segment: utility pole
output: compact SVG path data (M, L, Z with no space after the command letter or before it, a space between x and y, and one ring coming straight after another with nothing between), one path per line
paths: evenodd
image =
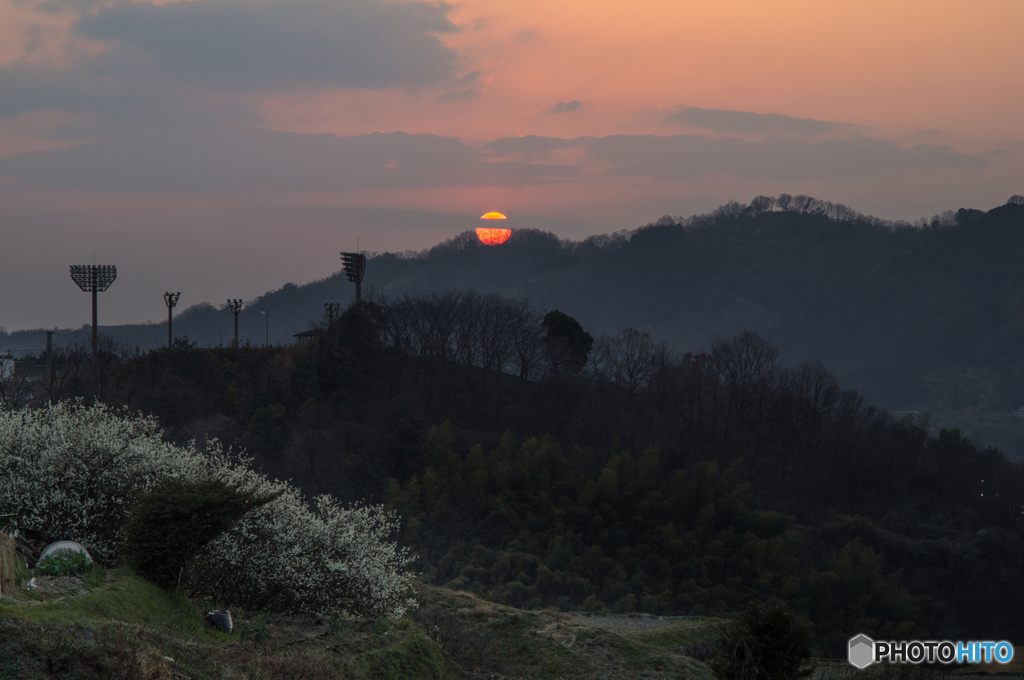
M324 308L327 314L329 327L332 323L340 308L340 302L336 301L324 301Z
M343 264L344 270L349 281L356 283L356 296L355 301L357 305L361 302L361 285L364 276L366 259L365 255L361 253L342 252L341 257Z
M238 331L238 315L243 305L243 301L240 299L228 299L228 307L234 316L234 342L233 347L237 348L239 346Z
M175 293L165 292L163 297L168 310L168 349L173 349L172 319L172 310L176 305L180 296L180 291Z
M70 265L70 271L71 277L83 292L92 292L92 355L95 362L98 348L98 335L97 294L108 289L116 278L116 266L106 265Z
M266 316L266 329L265 344L265 348L269 347L269 314L268 310L265 306L260 313Z

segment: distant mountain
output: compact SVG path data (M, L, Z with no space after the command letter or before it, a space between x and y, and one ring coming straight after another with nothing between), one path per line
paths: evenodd
M667 217L637 230L572 242L535 230L517 230L503 246L484 246L469 231L415 256L375 255L369 258L364 291L389 297L450 289L472 289L528 299L541 309L559 309L578 319L594 336L630 327L645 331L679 351L698 351L714 339L751 329L779 348L790 362L818 358L872 403L895 410L954 410L972 407L1007 413L1024 405L1024 197L986 212L962 209L915 225L882 221L824 201L783 195L777 198L758 197L748 206L730 203L709 214L684 219ZM323 315L323 300L351 301L354 287L340 274L302 286L289 285L254 300L240 315L240 334L261 345L266 329L262 307L270 312L270 343L284 343ZM199 304L175 318L174 332L208 346L230 341L233 331L230 311ZM101 329L143 349L166 343L166 327L158 324ZM0 335L0 348L46 343L39 331Z
M714 339L752 329L780 348L789 360L822 359L848 386L860 390L871 403L897 410L978 407L1008 411L1024 406L1024 198L985 212L970 210L950 211L926 224L890 223L856 214L846 208L804 197L781 201L761 197L748 207L732 203L710 214L686 219L666 218L636 231L571 244L537 231L518 231L503 247L482 246L468 232L412 259L383 254L370 260L367 276L379 292L390 295L464 287L529 299L541 308L560 309L575 317L593 334L615 333L626 327L647 331L680 352L698 350Z

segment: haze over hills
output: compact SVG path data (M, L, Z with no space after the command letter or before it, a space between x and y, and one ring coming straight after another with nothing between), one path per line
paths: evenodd
M846 387L858 389L870 403L894 410L928 410L947 414L969 408L1008 414L1024 404L1024 197L988 211L960 209L914 225L868 218L847 208L811 198L782 196L778 199L759 197L748 206L730 203L709 214L684 219L667 217L640 229L570 243L538 230L517 230L502 247L485 247L468 231L421 254L376 254L369 258L364 290L386 298L460 288L530 300L539 309L559 309L576 318L595 336L635 327L680 352L705 349L712 339L752 330L780 349L789 362L820 358ZM290 284L250 301L240 316L240 338L262 345L268 328L262 309L269 310L269 342L285 343L323 317L323 300L351 301L353 288L341 273L301 286ZM227 344L233 335L232 317L226 309L200 303L175 316L174 332L204 345ZM117 339L147 349L166 343L165 324L100 328ZM0 348L41 348L46 344L43 330L0 334ZM86 338L87 328L60 332L57 343Z

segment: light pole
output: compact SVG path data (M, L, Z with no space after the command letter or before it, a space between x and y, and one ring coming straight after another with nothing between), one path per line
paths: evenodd
M269 347L269 312L265 306L260 313L266 316L266 326L265 347Z
M243 303L241 299L227 299L228 307L234 316L234 342L233 347L238 348L238 315L242 307Z
M71 277L83 292L92 292L92 351L94 362L96 357L98 344L97 325L97 293L107 290L116 278L116 266L106 265L70 265L70 271Z
M328 320L328 325L330 326L337 314L340 308L340 302L336 301L324 301L324 308L327 314Z
M343 267L349 281L356 283L356 296L355 301L357 305L361 302L361 284L364 278L366 258L364 254L359 253L341 252L341 258L343 262Z
M163 297L168 310L168 349L173 348L172 317L172 310L176 305L180 296L180 291L175 293L165 292Z

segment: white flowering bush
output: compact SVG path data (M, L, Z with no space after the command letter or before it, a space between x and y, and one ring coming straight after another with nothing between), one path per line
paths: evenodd
M123 527L136 498L150 489L159 478L173 474L193 477L208 472L209 462L193 449L183 449L164 442L155 419L123 415L103 405L88 408L80 403L61 403L37 410L0 410L0 514L15 513L22 527L40 531L47 540L68 539L84 543L97 561L109 563L116 557Z
M275 500L245 515L234 527L206 547L189 568L191 590L223 603L277 611L305 612L324 616L351 613L373 616L401 616L414 602L407 597L411 575L403 570L412 558L388 538L398 529L394 517L378 506L346 508L324 495L308 505L297 488L255 472L245 456L232 460L215 442L206 452L167 443L155 418L121 412L100 404L88 407L77 401L17 412L0 409L0 514L15 513L21 526L41 532L46 540L67 539L83 543L98 562L110 564L117 558L124 527L137 498L166 476L181 476L195 480L213 476L260 494L281 492Z
M250 512L231 530L212 542L190 567L190 587L196 592L215 595L223 604L242 604L263 610L324 615L352 613L375 617L399 617L416 602L408 597L410 575L402 571L412 558L388 538L399 529L393 515L376 506L344 508L328 495L316 497L311 507L305 504L298 489L288 483L271 480L244 465L222 470L225 481L262 494L282 493L276 500Z

